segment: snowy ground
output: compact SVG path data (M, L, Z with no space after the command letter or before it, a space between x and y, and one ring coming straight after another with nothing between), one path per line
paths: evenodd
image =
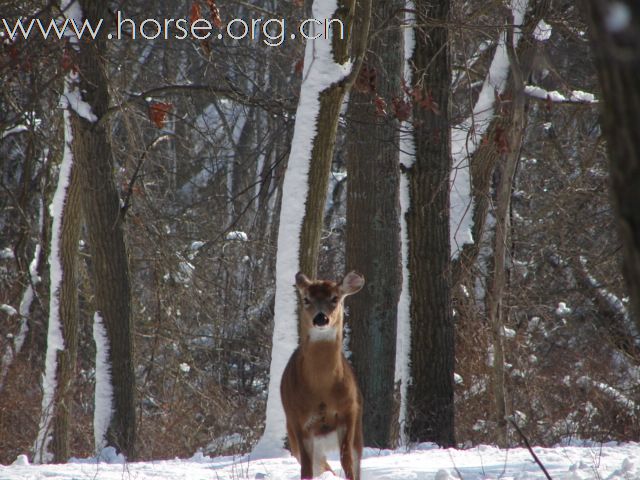
M158 479L174 480L279 479L299 479L299 468L296 460L290 457L264 460L251 460L247 457L224 457L210 458L197 453L192 459L184 460L124 463L115 457L111 459L114 463L96 462L92 460L76 460L60 465L29 465L25 457L20 457L12 466L0 466L0 480L72 480L95 479L114 480L130 479L135 480ZM543 474L525 449L501 450L487 445L465 450L443 450L431 447L406 452L366 449L362 466L363 480L398 479L452 480L459 478L466 480L489 479L544 479ZM554 480L582 480L586 479L619 480L640 479L640 443L616 445L611 444L579 447L534 448ZM339 461L330 461L334 470L339 473ZM334 476L325 473L322 480L333 480Z

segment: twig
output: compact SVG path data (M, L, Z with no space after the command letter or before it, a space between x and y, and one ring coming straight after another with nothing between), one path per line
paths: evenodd
M548 480L553 480L549 474L545 467L540 460L533 450L528 440L517 424L512 418L508 418L508 420L513 426L519 435L522 439L524 443L531 455L542 471L547 479Z
M140 170L150 150L162 141L168 140L172 136L168 134L164 134L153 140L145 149L139 159L129 183L122 202L121 211L121 215L124 220L125 215L131 204L132 192Z

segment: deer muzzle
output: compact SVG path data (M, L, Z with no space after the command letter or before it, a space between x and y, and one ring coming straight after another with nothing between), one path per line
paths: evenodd
M320 327L328 325L329 321L329 319L324 313L320 312L313 319L313 325L316 326Z

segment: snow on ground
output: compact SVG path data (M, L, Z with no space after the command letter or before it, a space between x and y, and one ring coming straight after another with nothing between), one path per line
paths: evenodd
M78 480L87 479L112 480L133 479L137 480L156 479L175 480L298 479L300 472L297 462L293 457L252 460L248 456L210 458L199 453L187 460L178 460L123 463L111 454L104 457L115 463L96 462L92 460L73 460L67 464L53 465L29 465L23 455L11 466L0 466L0 480ZM452 480L456 479L473 480L487 479L522 480L545 479L544 475L525 448L503 450L490 446L480 446L464 450L439 449L429 445L422 445L412 452L366 449L362 466L362 480ZM640 479L640 444L631 443L619 445L610 444L579 447L533 448L554 480L582 480L591 479L614 480ZM341 473L337 457L333 456L329 462L337 474ZM337 478L330 474L325 474L320 478L327 480Z

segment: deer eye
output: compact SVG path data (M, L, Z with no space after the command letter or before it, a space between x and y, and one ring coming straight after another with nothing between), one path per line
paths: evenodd
M303 303L305 306L309 306L311 304L310 300L306 297L303 298Z
M337 304L338 300L338 298L339 297L335 296L331 298L331 303L333 304Z

